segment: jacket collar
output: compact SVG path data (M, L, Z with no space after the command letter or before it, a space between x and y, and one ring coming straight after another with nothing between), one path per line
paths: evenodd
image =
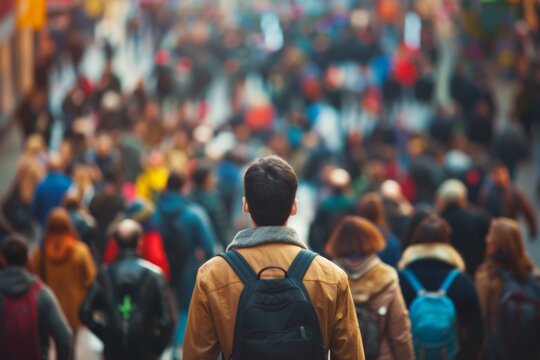
M292 244L307 249L306 245L302 242L294 229L286 226L266 226L262 227L258 227L246 229L239 232L227 248L229 250L236 248L246 248L268 243L277 243Z
M440 243L442 244L421 244L413 245L406 249L398 265L399 268L402 269L408 266L412 263L418 260L422 260L426 259L437 260L444 262L462 271L465 271L465 264L459 253L450 245Z
M375 255L361 261L354 261L342 259L335 261L340 267L346 271L349 277L349 282L353 299L356 304L362 304L367 302L375 296L379 294L391 285L392 283L397 281L397 272L392 268L383 264L379 257ZM352 269L354 272L350 273Z

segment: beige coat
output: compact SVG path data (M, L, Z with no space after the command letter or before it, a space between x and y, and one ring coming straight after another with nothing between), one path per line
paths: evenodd
M381 308L385 315L381 317L381 325L380 329L382 333L380 340L379 355L376 360L410 360L414 359L414 355L410 325L407 308L402 295L397 274L393 268L380 262L376 265L364 275L357 279L348 278L354 302L358 304L367 303L370 309L376 313L380 313Z
M215 257L203 265L199 270L195 287L191 302L186 333L184 341L184 360L215 360L221 350L225 354L225 358L231 358L237 308L240 294L243 289L243 284L231 267L221 257ZM364 356L358 323L354 306L345 272L335 265L321 256L317 256L302 279L308 292L318 318L323 340L323 346L331 351L332 359L363 360ZM256 273L264 267L272 265L287 269L300 250L299 246L287 244L269 243L238 250ZM268 276L283 276L280 272L267 271Z

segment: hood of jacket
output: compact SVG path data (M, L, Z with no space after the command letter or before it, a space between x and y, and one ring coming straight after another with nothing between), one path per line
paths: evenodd
M163 192L158 201L155 209L159 212L167 213L171 213L179 211L183 208L187 206L189 202L186 198L179 193L170 191Z
M343 269L347 274L349 278L349 282L353 299L355 303L365 303L383 291L392 283L398 280L397 272L392 268L384 264L376 254L364 259L348 259L344 258L335 260L335 263Z
M419 260L426 260L424 259L436 260L444 262L462 271L465 271L465 264L460 254L459 254L450 244L418 244L408 247L403 254L402 258L398 264L398 268L401 269L408 267L412 263Z
M51 236L47 237L44 245L45 251L45 256L47 260L56 263L62 263L68 260L71 255L76 247L78 240L72 235L62 235L58 236Z
M33 284L36 280L36 277L31 274L23 267L10 266L0 272L0 293L5 294L8 296L17 296L23 293L29 289Z

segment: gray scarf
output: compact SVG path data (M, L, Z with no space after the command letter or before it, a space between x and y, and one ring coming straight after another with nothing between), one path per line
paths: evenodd
M227 248L227 251L236 248L245 248L268 243L280 243L297 245L305 249L307 249L306 245L302 242L294 229L286 226L265 226L261 227L252 228L241 230L235 237L231 243Z
M360 278L365 275L376 266L382 262L379 257L375 253L362 259L349 259L345 258L335 259L334 262L344 270L348 274L349 278L355 280Z

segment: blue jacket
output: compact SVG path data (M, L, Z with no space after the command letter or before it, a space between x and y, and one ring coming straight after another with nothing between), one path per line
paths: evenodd
M163 214L170 214L177 213L177 219L179 227L183 232L184 239L191 242L194 249L180 275L180 284L171 284L180 291L180 304L181 308L188 309L191 295L195 282L196 274L199 267L204 261L214 256L214 247L217 240L208 217L204 210L199 206L190 202L178 192L165 191L161 195L157 202L155 211L152 218L152 223L159 232L162 221ZM195 255L195 249L202 249L205 254L205 259L200 264Z
M53 208L61 206L65 194L72 185L72 181L69 177L62 173L56 172L48 174L42 182L37 186L32 204L32 213L35 219L39 222L43 229L46 227L48 215Z
M402 253L401 246L399 241L397 237L387 230L383 228L379 227L379 228L385 239L386 245L385 249L384 249L378 254L382 261L387 264L395 268L396 268Z

